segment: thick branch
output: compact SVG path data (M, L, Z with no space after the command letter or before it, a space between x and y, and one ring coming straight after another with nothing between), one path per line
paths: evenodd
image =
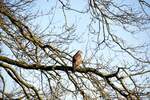
M37 69L38 71L38 69L47 71L54 70L70 71L74 71L73 70L72 66L64 66L66 65L62 66L63 65L59 66L61 65L52 66L48 66L37 64L39 65L35 64L28 64L24 62L10 59L10 58L4 56L0 56L0 61L2 61L6 63L20 67L26 69ZM77 72L82 73L86 73L91 72L101 77L106 78L110 78L116 76L116 75L119 71L116 72L112 74L106 74L102 73L99 71L93 68L85 67L87 68L81 68L76 70ZM0 64L2 64L1 62Z

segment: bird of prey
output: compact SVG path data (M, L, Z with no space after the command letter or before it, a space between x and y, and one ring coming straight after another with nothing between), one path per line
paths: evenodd
M80 64L82 64L82 55L81 57L82 51L80 50L78 51L77 52L73 57L72 61L73 71L73 72L77 71L75 70L80 68Z

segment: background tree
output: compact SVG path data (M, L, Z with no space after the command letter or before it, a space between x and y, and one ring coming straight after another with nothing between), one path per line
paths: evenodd
M150 94L150 80L149 76L150 71L149 66L150 68L150 28L149 30L150 22L150 4L148 0L128 0L124 1L120 0L77 0L46 0L48 1L40 0L0 0L0 40L1 44L0 67L0 98L9 99L37 99L60 100L74 99L81 100L79 99L90 100L111 99L121 99L136 100L149 98ZM80 48L83 52L83 63L80 69L77 69L75 73L72 73L73 70L72 65L72 57Z

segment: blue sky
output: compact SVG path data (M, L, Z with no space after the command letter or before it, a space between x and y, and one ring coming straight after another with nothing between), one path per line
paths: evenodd
M92 17L88 14L82 14L72 11L66 10L67 23L68 27L70 26L74 26L75 30L75 32L79 38L79 40L77 41L75 41L69 45L65 46L69 48L68 51L75 51L71 54L74 54L77 50L81 49L84 53L85 59L87 59L91 57L93 51L95 47L95 42L94 44L93 40L96 40L96 36L89 34L88 25L91 18ZM42 32L47 26L51 20L52 18L53 20L53 21L48 30L46 30L44 34L60 34L61 33L65 30L63 29L62 29L65 22L64 17L60 4L60 2L56 2L56 0L49 0L49 2L46 1L48 0L37 0L33 5L33 9L29 9L32 11L30 12L36 13L39 9L43 9L39 11L39 12L43 14L45 13L45 14L49 12L49 15L46 15L33 20L32 22L34 25L39 24L39 27L38 32ZM145 43L150 43L150 29L148 29L144 31L138 32L134 32L136 33L132 34L123 30L123 29L118 26L114 26L112 27L111 28L113 33L124 40L125 40L126 44L127 44L131 46L136 46L140 44L141 45ZM99 51L98 55L96 55L96 57L100 57L100 55L103 55L104 60L109 60L109 58L115 58L116 60L111 64L112 66L116 64L118 65L121 61L123 63L124 59L125 60L129 61L127 60L131 59L128 55L120 53L116 54L113 52L111 52L107 47L107 49ZM87 9L87 0L73 0L70 2L74 5L70 5L75 9L84 9L86 7ZM128 0L127 2L132 2L131 5L134 5L133 1L138 1L136 0L132 1ZM7 54L7 55L11 53L8 51L10 50L4 52ZM52 9L55 7L58 9L54 10L49 10ZM88 48L88 53L85 53L86 48L87 50ZM7 83L8 87L12 87L8 84ZM123 0L122 0L122 2L126 2ZM53 32L51 33L51 30L53 30ZM150 47L147 49L150 50ZM97 23L95 26L98 25ZM150 0L146 0L149 1L150 1ZM137 6L136 4L135 7Z

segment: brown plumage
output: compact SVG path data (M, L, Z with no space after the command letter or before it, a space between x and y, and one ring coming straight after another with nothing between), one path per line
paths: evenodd
M79 50L73 57L72 61L73 71L73 72L77 71L75 70L80 68L80 64L82 64L82 56L81 55L82 51Z

